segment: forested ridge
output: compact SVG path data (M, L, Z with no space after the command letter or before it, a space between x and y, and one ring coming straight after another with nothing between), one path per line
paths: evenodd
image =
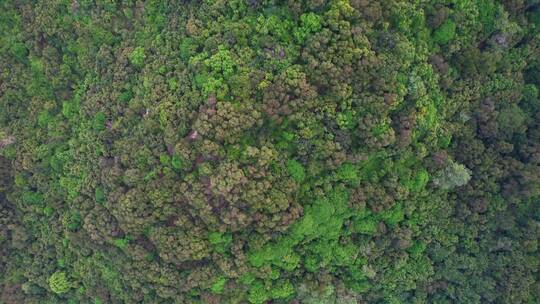
M540 54L540 2L536 0L384 0L117 0L2 0L0 8L0 303L293 303L300 304L409 303L475 303L540 304Z

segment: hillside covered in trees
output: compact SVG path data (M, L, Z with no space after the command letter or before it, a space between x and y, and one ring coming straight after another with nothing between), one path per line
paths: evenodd
M536 0L191 0L2 0L0 8L0 304L27 303L156 303L249 303L253 304L468 303L540 304L540 1Z

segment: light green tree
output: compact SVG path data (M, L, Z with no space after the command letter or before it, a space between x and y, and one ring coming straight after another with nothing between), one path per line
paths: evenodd
M463 165L453 161L452 160L447 167L438 174L434 180L434 184L439 187L443 189L447 190L462 186L468 183L471 178L471 171Z

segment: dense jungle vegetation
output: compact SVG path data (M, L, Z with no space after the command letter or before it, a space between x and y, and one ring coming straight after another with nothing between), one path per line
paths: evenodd
M531 0L131 0L1 0L0 9L0 303L157 303L349 304L360 303L468 303L540 304L540 0Z

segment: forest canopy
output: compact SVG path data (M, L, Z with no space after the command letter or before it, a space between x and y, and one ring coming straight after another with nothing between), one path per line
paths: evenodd
M0 303L250 303L254 304L455 303L540 304L540 2L536 0L436 0L432 1L318 0L50 0L46 1L8 0L0 3Z

